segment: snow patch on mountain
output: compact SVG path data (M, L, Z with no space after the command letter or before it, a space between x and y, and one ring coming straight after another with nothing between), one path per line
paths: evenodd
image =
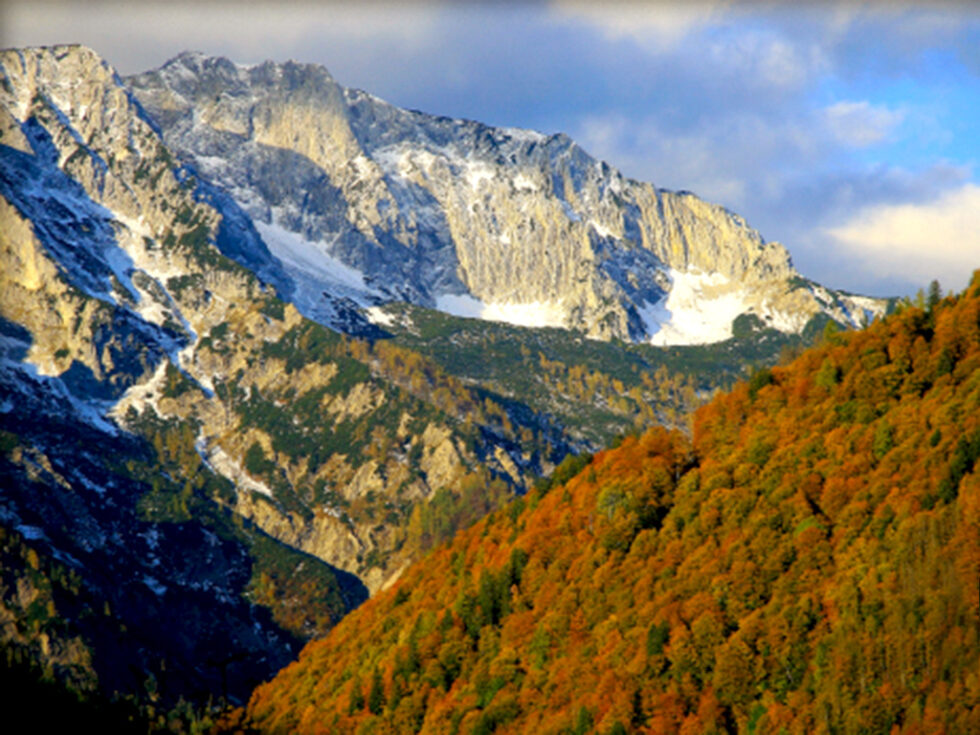
M205 438L199 437L195 444L198 453L211 469L228 479L238 488L258 493L270 498L274 497L272 490L265 483L256 480L249 476L239 463L230 456L218 444L209 444Z
M616 238L615 234L605 226L595 220L590 220L589 224L601 238Z
M44 540L48 537L41 528L34 526L21 524L16 526L16 530L22 534L26 540Z
M131 277L133 273L133 260L126 251L119 247L107 247L104 252L105 261L115 276L119 283L123 285L132 297L137 302L141 300L141 295L132 282ZM114 301L118 304L120 299L114 297Z
M481 183L485 181L491 182L495 179L494 171L486 164L480 161L472 161L466 163L464 176L470 188L475 191L479 190Z
M808 318L806 314L796 313L780 310L773 309L769 304L765 304L758 314L767 326L785 333L800 333L806 325Z
M151 408L158 414L162 413L157 406L158 401L162 394L165 384L168 360L161 360L157 365L153 376L144 382L130 386L112 409L109 415L117 419L124 418L131 407L138 413L143 413L147 408Z
M515 188L519 191L537 192L539 188L538 184L531 178L525 174L519 173L514 177L513 182Z
M671 268L668 273L672 286L666 298L654 304L645 303L637 310L651 336L650 343L658 346L704 344L723 341L732 337L732 321L740 314L747 310L748 305L741 291L731 289L731 284L725 276L719 273L709 274L697 271L681 272Z
M396 322L394 317L383 309L383 307L376 306L368 308L365 312L365 315L371 323L384 326L394 326Z
M869 297L848 294L841 297L841 301L846 305L849 316L858 324L863 326L871 323L881 312L881 308L879 300Z
M436 309L456 316L501 322L524 327L563 327L566 323L565 311L561 304L539 301L519 303L485 303L468 295L443 294L436 298Z
M147 586L153 593L159 597L161 597L167 592L167 586L161 583L155 578L145 574L142 579L143 584Z
M529 129L509 127L500 128L500 132L508 136L517 142L528 144L539 144L543 142L547 139L546 135L535 130Z
M381 293L366 284L363 272L344 263L329 253L329 244L323 241L314 242L279 225L274 218L272 222L267 223L255 220L254 225L273 256L280 262L288 276L294 280L296 288L291 298L298 310L309 318L328 323L334 318L337 298L348 299L360 306L369 306L377 303L381 297Z
M329 254L327 242L314 242L273 222L267 223L256 221L255 226L270 250L294 276L302 276L308 280L314 280L320 285L349 292L347 295L358 296L380 296L379 292L367 285L362 272L346 264Z

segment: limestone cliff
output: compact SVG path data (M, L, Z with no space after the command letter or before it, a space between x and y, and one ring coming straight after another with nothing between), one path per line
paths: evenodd
M61 46L0 52L0 328L4 358L0 417L13 433L69 462L76 448L28 431L41 384L51 397L43 411L77 422L80 437L93 425L114 434L121 428L154 442L161 466L176 462L167 481L186 482L191 496L200 490L198 475L224 477L234 493L207 498L255 523L273 538L360 577L372 591L390 581L418 548L404 542L412 507L454 487L477 469L519 487L551 461L549 454L534 455L514 446L514 432L490 421L464 425L448 401L436 406L432 399L455 389L453 400L473 403L463 387L440 387L440 376L420 371L399 383L382 356L310 322L278 298L298 288L266 248L244 211L174 158L144 110L105 62L84 46ZM290 125L314 126L331 146L356 145L329 119L297 112L290 122L279 119L275 105L252 111L252 128L262 140L282 143ZM351 221L369 233L379 220L367 209ZM327 143L302 152L325 166ZM308 82L310 98L321 102L322 90L314 81ZM86 477L75 481L103 487L105 477Z
M666 344L712 342L731 336L732 319L748 312L781 331L798 333L813 315L820 313L856 326L883 312L884 302L829 292L799 277L782 245L767 242L738 216L686 192L674 193L629 179L587 153L566 136L497 128L400 109L361 91L343 88L320 66L293 63L238 66L225 59L185 53L156 70L127 79L132 90L160 124L167 143L206 178L227 191L250 214L274 255L299 285L291 297L304 314L323 320L329 309L322 292L337 282L335 259L355 270L352 298L363 305L399 299L470 316L577 329L591 336Z

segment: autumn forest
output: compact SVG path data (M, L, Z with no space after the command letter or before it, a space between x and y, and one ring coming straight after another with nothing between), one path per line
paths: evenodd
M252 696L248 706L225 720L225 729L267 732L582 733L836 732L957 733L980 732L980 476L980 272L963 295L901 305L893 315L862 332L835 333L788 365L765 369L697 411L692 438L657 428L600 453L564 484L540 488L496 511L407 571L395 586L371 599Z

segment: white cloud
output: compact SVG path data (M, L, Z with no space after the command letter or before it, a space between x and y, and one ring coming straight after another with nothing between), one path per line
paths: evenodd
M825 122L832 136L842 143L852 147L865 147L884 140L905 118L905 112L901 110L894 110L881 106L876 106L863 101L842 101L825 108L824 113Z
M814 41L801 38L790 39L770 30L749 30L725 36L709 45L710 56L716 68L728 72L729 76L740 77L740 86L761 86L775 90L794 90L802 87L816 76L827 70L829 63L820 44Z
M738 155L738 149L730 144L731 130L692 131L688 133L666 132L655 117L636 120L618 113L583 117L574 133L575 139L591 154L607 162L628 176L653 183L662 188L691 190L703 198L730 206L739 206L745 194L745 181L732 174L734 168L722 160L721 148Z
M700 197L733 209L746 216L762 207L760 195L768 202L781 199L788 174L786 165L818 160L827 149L826 136L814 135L811 119L786 116L781 118L751 111L706 116L686 127L669 124L656 115L641 118L618 113L585 116L569 132L591 154L606 161L628 176L653 183L663 188L691 190Z
M968 282L973 270L980 267L980 185L971 182L948 192L931 202L870 206L840 226L828 229L827 234L842 248L861 259L879 276L908 278L912 282L925 283L936 278L947 288L962 289Z
M827 63L821 44L815 40L798 41L779 31L778 27L766 21L766 4L740 4L727 0L706 0L645 2L633 1L602 4L583 0L555 0L550 6L553 18L582 24L599 30L608 42L630 40L643 50L655 56L676 57L679 64L709 64L721 77L740 79L739 83L783 89L796 89L826 67Z
M557 0L550 5L556 16L584 22L598 28L610 39L629 38L640 43L662 49L671 49L692 33L706 26L721 21L731 3L724 0L703 0L699 2L680 3L672 2L618 2L602 4L585 0Z
M2 44L10 46L47 45L58 43L82 43L95 49L124 75L154 67L185 49L230 56L236 61L250 63L272 58L281 61L341 43L387 43L421 47L436 40L436 19L442 8L436 2L425 6L373 3L366 4L287 2L275 5L265 2L216 3L164 2L125 3L115 2L24 2L15 0L4 5Z

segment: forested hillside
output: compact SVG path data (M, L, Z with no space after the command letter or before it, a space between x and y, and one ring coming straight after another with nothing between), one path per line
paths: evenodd
M765 369L697 412L693 439L658 428L600 454L566 484L534 492L491 515L407 571L396 586L371 599L254 694L238 722L265 732L613 733L634 732L950 732L980 732L980 475L980 271L962 296L906 307L863 332L834 335L787 366Z

